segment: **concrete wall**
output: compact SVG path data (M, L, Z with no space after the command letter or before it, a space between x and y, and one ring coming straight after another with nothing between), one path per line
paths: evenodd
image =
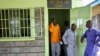
M43 37L41 38L36 38L36 40L32 41L18 42L0 42L0 56L45 56L45 49L44 45L45 47L45 42Z

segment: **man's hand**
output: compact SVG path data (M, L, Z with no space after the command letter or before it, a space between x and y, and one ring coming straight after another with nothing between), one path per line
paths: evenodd
M84 38L82 36L80 41L81 41L82 44L84 42Z
M62 41L60 41L60 44L63 45Z

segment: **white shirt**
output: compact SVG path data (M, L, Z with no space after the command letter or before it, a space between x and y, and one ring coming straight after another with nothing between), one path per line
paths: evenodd
M62 38L63 38L64 45L65 44L72 45L76 45L76 39L77 33L72 31L71 29L67 29L64 34Z

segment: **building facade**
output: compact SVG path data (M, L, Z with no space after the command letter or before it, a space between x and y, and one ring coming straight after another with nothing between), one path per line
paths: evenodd
M0 0L0 56L49 56L50 52L49 51L50 46L49 48L50 41L49 43L49 35L48 26L51 19L49 18L54 17L57 19L57 22L60 26L62 31L63 29L63 22L67 20L69 23L69 27L72 23L76 23L78 26L78 31L77 29L78 35L77 41L78 45L79 56L82 56L84 50L85 42L84 45L80 44L80 37L83 32L85 28L85 23L91 16L91 10L90 6L84 6L80 3L82 3L82 0L50 0L8 0Z

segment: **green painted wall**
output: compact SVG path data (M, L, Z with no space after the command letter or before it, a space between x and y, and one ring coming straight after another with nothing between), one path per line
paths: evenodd
M40 7L42 6L45 7L47 6L47 4L46 0L0 0L0 8L27 8Z
M82 7L82 0L72 0L72 8Z
M84 7L76 8L70 10L70 20L71 24L74 23L78 24L77 23L77 19L82 18L82 23L83 23L77 30L78 35L77 39L78 51L78 56L83 56L84 51L85 49L86 41L82 44L81 45L80 40L81 36L86 28L85 26L86 22L90 17L90 7L88 6Z

